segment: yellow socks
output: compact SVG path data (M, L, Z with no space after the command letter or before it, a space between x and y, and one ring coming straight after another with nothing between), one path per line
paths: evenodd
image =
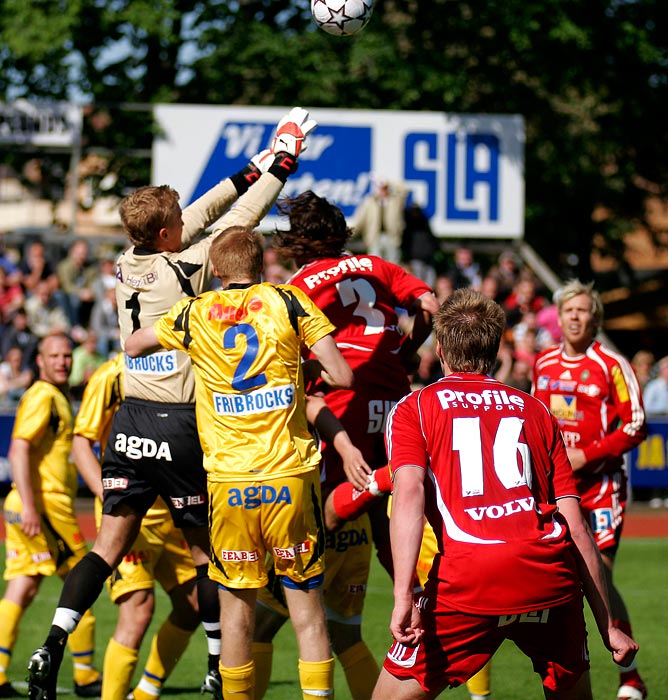
M138 659L138 650L127 647L119 643L111 637L106 649L103 667L103 678L101 700L126 700Z
M352 700L369 700L379 675L379 666L364 641L360 641L337 656L343 668L350 691Z
M271 677L273 654L273 643L252 642L252 653L255 669L255 700L262 700L267 690Z
M469 679L466 684L468 692L473 700L477 700L480 698L488 698L491 693L491 662L489 662L480 669L480 671Z
M254 664L252 660L243 666L228 668L220 664L219 668L221 676L223 689L223 700L254 700L255 695L254 686Z
M188 645L193 632L176 626L167 618L153 638L149 655L140 681L133 693L135 700L150 700L159 697L165 681L172 671Z
M100 673L93 666L94 654L95 618L90 608L82 617L75 631L69 637L68 644L72 654L74 665L74 682L79 685L87 685L94 682L99 679Z
M19 624L24 611L22 607L15 603L3 598L0 602L0 684L8 683L7 672L18 633Z
M319 662L307 662L300 659L298 664L300 683L302 690L302 696L303 700L332 700L334 696L333 688L334 666L334 658L328 660Z

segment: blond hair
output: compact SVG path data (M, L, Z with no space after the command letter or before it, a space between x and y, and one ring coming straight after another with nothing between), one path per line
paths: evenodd
M593 287L593 282L586 284L577 279L571 279L555 292L554 299L559 313L561 313L564 304L577 296L584 295L590 296L591 304L591 311L594 321L594 331L598 330L603 320L604 310L603 303L599 294Z

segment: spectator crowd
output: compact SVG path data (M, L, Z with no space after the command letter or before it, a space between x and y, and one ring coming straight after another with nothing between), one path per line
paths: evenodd
M94 248L91 241L80 239L65 247L50 249L40 239L30 239L21 247L5 248L0 242L0 407L13 408L35 377L34 358L40 337L59 330L66 332L75 344L73 369L69 380L74 400L80 398L88 378L96 368L120 349L115 289L115 258L118 251L107 245ZM391 215L394 251L390 256L433 288L441 303L457 288L471 288L500 303L506 313L507 325L495 372L496 378L516 388L529 392L533 362L537 353L561 339L556 307L548 291L511 248L496 257L477 256L473 248L463 242L448 253L430 228L429 219L417 204L411 202L404 209L396 206L373 219L377 227ZM647 414L668 414L668 357L657 360L650 351L641 350L631 359L643 391ZM424 385L439 376L440 368L431 337L421 348L413 377L415 386ZM294 271L269 244L265 252L265 280L276 283L286 282ZM361 205L353 223L359 250L369 252L367 228L370 202ZM399 192L398 186L381 183L380 191L371 196L375 205L390 192Z

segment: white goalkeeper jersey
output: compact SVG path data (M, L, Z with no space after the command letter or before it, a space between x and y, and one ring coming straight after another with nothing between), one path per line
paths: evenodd
M174 253L141 250L133 246L121 254L117 262L116 294L122 345L136 329L152 325L183 298L196 296L207 290L212 278L209 254L211 244L216 235L230 226L237 225L255 227L271 208L283 186L280 180L267 172L239 198L234 208L229 209L238 197L236 189L229 179L224 180L182 211L184 225L181 251ZM161 351L139 358L126 358L124 396L168 403L195 403L195 382L189 358L184 352L174 351ZM225 213L210 235L194 242L203 231L219 219Z

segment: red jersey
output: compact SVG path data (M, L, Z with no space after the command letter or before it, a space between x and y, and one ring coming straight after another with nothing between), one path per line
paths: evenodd
M580 474L576 471L576 479L583 480L600 479L600 474L609 474L622 469L624 454L643 441L646 436L645 417L640 387L631 365L623 356L604 347L595 340L583 354L573 357L563 354L563 346L555 346L539 353L534 364L533 379L533 394L547 406L558 421L567 447L584 449L587 464Z
M386 434L386 444L392 472L410 464L425 468L425 514L437 537L438 549L429 577L436 580L438 607L472 614L497 615L534 611L565 603L580 594L580 584L565 521L557 515L557 498L578 496L559 426L544 405L527 394L481 375L452 374L401 399L389 416Z
M429 286L397 265L372 255L353 255L345 254L339 257L319 259L301 267L288 282L303 290L326 315L336 327L334 338L341 352L354 371L357 382L367 382L383 386L401 387L399 397L410 391L406 370L401 365L399 351L402 335L396 308L410 309L421 295L432 291Z

